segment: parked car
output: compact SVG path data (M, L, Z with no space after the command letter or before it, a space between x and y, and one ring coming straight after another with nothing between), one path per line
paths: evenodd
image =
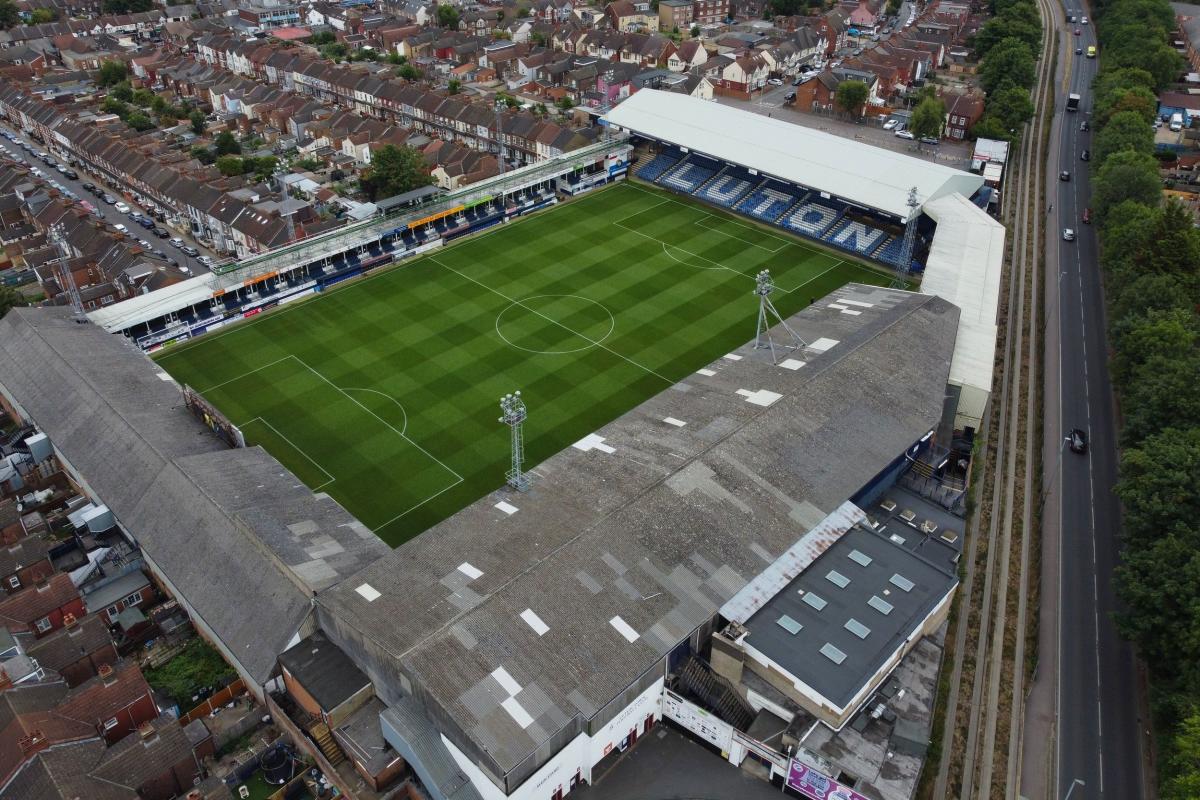
M1086 453L1087 449L1087 435L1082 429L1074 428L1068 437L1069 445L1072 452L1080 454Z
M168 238L170 235L168 231L160 227L154 227L153 232L158 238L163 239Z
M199 251L195 248L189 245L185 245L179 248L180 250L189 256L194 257L199 256Z
M908 130L900 129L896 130L894 135L900 138L909 140L913 140L917 137Z
M1064 170L1060 173L1059 180L1065 182L1069 182L1071 177L1069 171Z
M925 144L936 145L940 144L940 140L936 137L921 137L920 141Z
M183 239L176 237L170 239L169 243L173 246L177 248L182 248L184 245Z
M771 78L766 81L768 85L777 86L782 86L784 82L780 79L776 78Z
M895 129L900 123L898 119L890 119L883 124L883 129L889 131Z
M123 202L117 202L114 206L117 211L121 213L127 213L131 210L130 206Z
M113 205L118 202L116 198L108 193L104 193L101 198L104 203L109 205Z
M151 244L148 240L142 239L138 239L137 241L139 245L148 251L152 250Z
M1075 240L1075 233L1072 229L1068 228L1064 228L1062 232L1062 236L1063 240L1067 242L1071 242Z
M96 188L94 184L86 182L82 184L82 188L88 192L92 192Z
M113 226L115 230L123 234L128 234L128 229L126 225L117 223Z
M143 216L137 219L138 224L147 229L153 229L155 226L154 220L148 217Z
M207 255L201 255L196 259L200 262L210 267L216 263L214 259Z
M78 173L74 170L69 168L64 170L62 174L69 179L73 180L77 180L79 177Z

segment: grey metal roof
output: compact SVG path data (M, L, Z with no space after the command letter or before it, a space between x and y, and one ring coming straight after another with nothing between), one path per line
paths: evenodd
M124 599L150 583L149 579L137 569L101 586L89 594L83 595L89 611L102 611L113 604Z
M855 315L820 301L788 321L814 348L782 355L778 366L749 343L537 466L532 491L526 494L492 493L317 598L321 625L385 688L398 670L462 727L468 740L460 747L495 775L529 768L525 756L577 718L590 719L780 555L939 422L959 314L955 307L939 298L851 284L838 292L838 307L851 300ZM501 500L518 509L511 514L495 507ZM521 616L531 610L540 626Z
M956 575L877 533L856 526L845 534L744 624L750 633L744 642L840 707L844 707L957 583ZM803 627L795 635L777 624L784 615ZM825 578L833 570L847 578L847 586L841 588ZM849 557L854 550L871 558L867 566ZM825 601L819 609L807 600L817 593ZM870 603L876 597L893 607L885 615L879 603ZM839 663L834 657L839 652L845 656Z
M212 630L249 676L262 683L311 609L310 596L386 553L387 548L327 495L314 496L299 480L260 448L229 450L184 408L178 387L147 357L97 326L74 324L67 309L18 309L0 320L0 391L47 434L70 467L137 540L151 565L163 574L202 623Z

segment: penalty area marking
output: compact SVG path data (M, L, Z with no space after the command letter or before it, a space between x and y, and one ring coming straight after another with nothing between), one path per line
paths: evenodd
M534 354L555 355L576 353L596 347L612 335L615 328L615 316L606 306L599 302L579 295L569 294L544 294L530 296L520 300L515 300L499 312L496 318L495 327L498 337L509 345L517 349ZM544 298L574 298L599 307L608 315L610 324L607 331L595 340L572 331L561 323L551 320L553 324L557 325L584 339L588 344L577 348L554 350L538 350L517 344L505 336L500 327L501 320L505 313L514 308L521 308L545 319L549 319L525 304L530 301Z
M259 415L236 427L242 429L256 422L263 424L291 447L325 475L326 481L310 488L314 493L334 482L336 478L331 474L318 462L265 419Z

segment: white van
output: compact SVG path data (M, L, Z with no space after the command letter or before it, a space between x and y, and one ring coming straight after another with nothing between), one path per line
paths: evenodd
M1177 132L1182 130L1183 126L1183 118L1182 113L1178 112L1171 115L1169 126L1171 131Z

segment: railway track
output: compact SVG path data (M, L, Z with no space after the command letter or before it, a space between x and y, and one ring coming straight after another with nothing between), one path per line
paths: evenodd
M992 403L979 456L984 460L977 492L980 502L973 524L962 608L954 634L956 642L943 755L934 788L934 797L973 800L1018 797L1019 787L1027 614L1031 588L1037 587L1030 566L1035 476L1039 453L1036 434L1038 411L1041 255L1044 232L1044 147L1053 116L1053 82L1058 8L1048 0L1037 1L1044 32L1034 91L1035 116L1023 132L1018 161L1007 182L1004 211L1011 245L1001 303L1000 323L1002 339Z

